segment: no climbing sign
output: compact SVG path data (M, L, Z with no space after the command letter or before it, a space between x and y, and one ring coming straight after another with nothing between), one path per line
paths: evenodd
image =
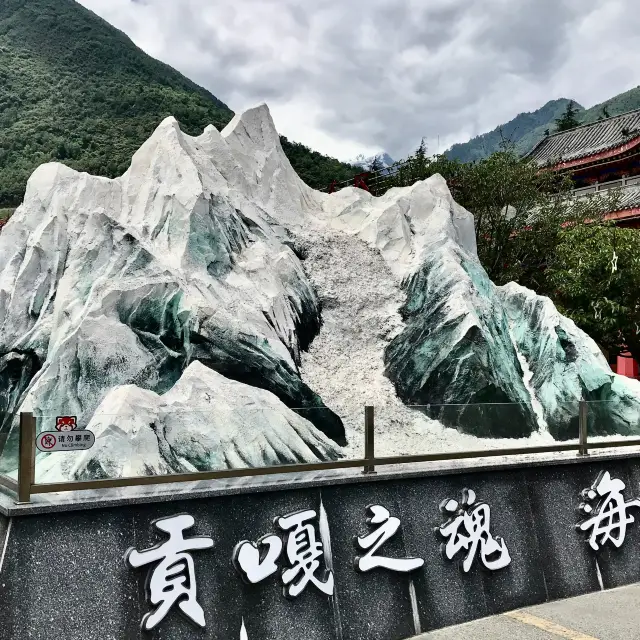
M95 444L95 437L92 431L86 430L66 431L68 432L53 431L41 432L36 439L36 445L39 450L43 452L76 451L89 449Z

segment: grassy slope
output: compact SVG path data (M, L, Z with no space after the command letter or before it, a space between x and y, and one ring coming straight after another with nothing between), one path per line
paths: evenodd
M199 134L210 123L221 129L233 116L232 111L213 95L172 68L146 55L124 34L73 0L0 0L0 207L16 205L21 201L27 178L39 164L57 159L76 169L113 177L125 171L132 155L166 116L174 115L188 134ZM312 152L303 145L292 143L287 146L291 161L303 179L315 187L325 186L332 178L343 179L354 174L357 170L334 159Z

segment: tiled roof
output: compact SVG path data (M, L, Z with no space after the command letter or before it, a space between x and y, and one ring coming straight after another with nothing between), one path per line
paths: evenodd
M584 125L546 137L535 146L526 156L534 159L541 166L580 159L598 153L613 149L640 137L640 109L592 123ZM631 135L623 135L624 130L628 131Z

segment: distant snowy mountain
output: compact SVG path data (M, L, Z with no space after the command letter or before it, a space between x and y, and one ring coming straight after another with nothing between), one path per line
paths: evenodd
M369 170L376 158L381 162L383 168L389 168L396 162L385 152L381 152L377 154L366 158L363 154L358 155L350 164L352 164L361 167L366 170Z

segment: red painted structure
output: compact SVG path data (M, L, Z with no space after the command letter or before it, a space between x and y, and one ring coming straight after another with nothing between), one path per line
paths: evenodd
M640 228L640 180L635 179L640 176L640 110L635 110L548 136L541 140L527 156L537 161L541 169L569 173L578 189L620 180L621 184L613 184L622 188L622 197L620 208L607 214L606 219L615 221L621 227ZM626 353L618 357L616 363L610 363L615 372L629 377L639 378L639 364Z

